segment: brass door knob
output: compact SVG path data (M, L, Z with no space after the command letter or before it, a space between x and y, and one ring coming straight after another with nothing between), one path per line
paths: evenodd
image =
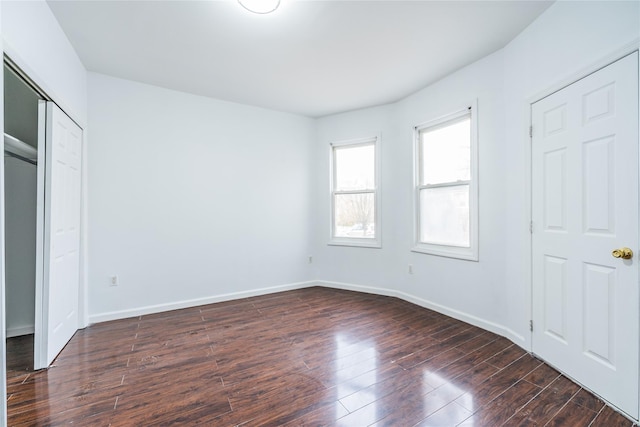
M626 247L621 248L613 250L612 252L612 256L616 258L627 259L631 259L633 256L633 252L630 248Z

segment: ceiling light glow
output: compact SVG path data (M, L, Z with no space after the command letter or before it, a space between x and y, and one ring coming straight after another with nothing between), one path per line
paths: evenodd
M253 13L260 14L268 14L274 12L280 5L280 0L238 0L238 3L244 8L249 11Z

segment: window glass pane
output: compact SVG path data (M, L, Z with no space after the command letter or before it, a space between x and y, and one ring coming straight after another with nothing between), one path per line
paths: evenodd
M469 115L444 124L420 131L421 147L421 184L425 185L470 180L470 151L471 119Z
M470 247L469 218L469 185L464 185L424 189L420 190L420 242L425 243L463 247Z
M358 194L344 194L334 195L334 204L335 208L334 223L334 237L375 238L374 205L374 193L360 193Z
M335 190L344 191L370 189L375 188L375 146L372 144L347 147L339 147L335 148L335 166L336 175Z

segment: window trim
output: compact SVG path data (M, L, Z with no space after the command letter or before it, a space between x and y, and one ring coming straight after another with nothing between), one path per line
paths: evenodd
M413 137L414 141L414 188L413 192L414 216L414 234L412 251L415 252L464 260L479 261L479 228L478 165L478 126L477 122L478 108L477 98L462 108L455 109L454 112L422 123L414 127ZM435 188L443 185L435 185L425 186L421 184L421 174L422 176L420 134L423 130L437 126L471 113L470 134L470 164L469 199L470 207L469 230L470 247L463 247L420 242L420 190L424 188ZM457 185L465 185L467 181L459 181Z
M375 136L337 141L329 143L330 182L329 191L330 204L329 229L329 238L328 245L335 246L344 246L374 248L382 248L381 229L381 214L380 175L380 133ZM374 196L374 214L375 234L375 238L355 237L334 237L335 214L334 197L337 194L361 194L363 193L372 193ZM360 190L336 191L334 187L336 182L335 151L336 148L353 147L372 144L374 148L374 176L375 184L372 189Z

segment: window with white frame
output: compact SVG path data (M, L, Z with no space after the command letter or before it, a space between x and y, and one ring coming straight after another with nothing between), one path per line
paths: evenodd
M331 233L330 244L355 246L380 247L380 223L379 218L378 169L378 137L331 143Z
M415 128L416 183L415 189L416 223L414 251L478 261L478 203L476 107L475 103L469 107L436 120L431 121Z

